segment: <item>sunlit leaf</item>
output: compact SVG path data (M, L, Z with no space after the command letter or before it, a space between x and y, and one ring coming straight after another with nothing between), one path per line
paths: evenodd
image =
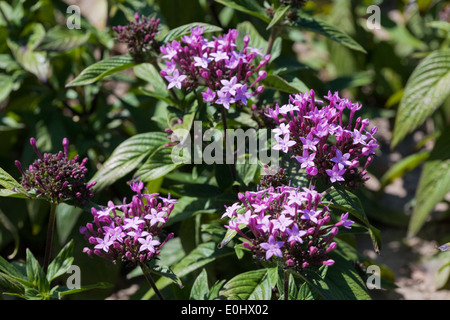
M136 65L132 57L128 55L122 56L115 56L111 58L99 61L89 66L85 69L74 79L65 86L67 87L82 86L94 83L104 78L117 72L125 70L131 68Z
M406 135L414 131L430 116L431 116L450 94L450 49L445 50L438 50L433 52L421 61L409 78L405 88L404 94L399 106L395 122L391 146L394 147L404 139Z

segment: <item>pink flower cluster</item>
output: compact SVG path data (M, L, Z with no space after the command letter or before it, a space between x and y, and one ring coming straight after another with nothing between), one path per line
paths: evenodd
M368 179L366 170L378 145L374 135L378 131L375 126L368 132L369 120L359 117L355 119L355 112L361 109L361 105L339 97L337 92L333 94L329 93L324 98L330 102L327 106L321 101L315 99L315 94L312 89L309 93L302 93L290 96L289 103L280 107L270 108L266 116L276 121L277 126L274 130L277 145L273 147L286 153L292 153L310 178L315 178L325 177L330 183L341 182L351 187L356 187L361 183ZM344 117L348 116L347 124L344 123ZM318 105L323 105L319 109ZM358 168L362 166L362 171Z
M203 86L207 88L202 93L203 100L220 105L227 109L234 103L247 104L247 100L256 94L262 92L264 86L257 86L260 81L266 77L266 72L260 69L270 61L270 55L264 55L257 49L247 46L250 40L248 36L243 37L243 48L239 50L236 43L238 36L238 31L233 29L227 33L214 38L214 40L209 40L203 37L204 27L191 28L191 34L182 37L180 42L175 40L161 47L162 58L167 66L160 73L168 82L169 90L174 87L180 89L184 86L189 91Z
M269 260L277 256L286 267L293 267L300 270L309 266L326 265L331 265L335 262L327 257L327 253L336 248L337 244L332 240L338 232L338 227L343 226L350 229L354 222L348 219L348 213L342 214L340 221L334 224L330 224L329 208L321 202L322 195L313 189L301 189L288 186L280 186L253 192L249 191L239 194L239 201L228 207L221 218L229 217L229 222L226 228L234 230L247 241L243 243L246 248L250 249L256 258L264 260Z
M108 203L108 207L101 210L92 209L92 213L94 218L93 223L88 223L85 227L81 227L80 231L94 248L85 247L83 251L90 255L94 254L115 262L120 260L129 261L137 265L147 262L158 255L164 244L174 236L171 232L162 244L157 237L161 234L163 227L166 223L173 208L176 200L161 197L157 194L142 194L143 182L131 184L131 189L135 192L130 203L126 203L125 199L122 205L115 205L111 202Z

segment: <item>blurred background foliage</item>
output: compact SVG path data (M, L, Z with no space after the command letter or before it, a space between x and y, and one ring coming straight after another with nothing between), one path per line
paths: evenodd
M113 74L104 81L84 86L66 88L66 84L90 65L107 57L126 53L126 47L114 40L113 26L122 25L133 19L134 13L159 17L164 31L192 22L203 22L219 26L224 29L235 28L255 32L265 39L269 38L271 30L266 29L267 24L257 17L226 5L230 1L133 0L59 1L39 0L0 1L0 166L18 180L20 175L13 163L17 158L24 164L32 163L33 153L28 143L30 137L36 137L41 152L55 152L61 149L62 137L68 137L72 153L88 157L89 174L91 178L119 144L134 134L164 130L165 103L142 92L141 87L147 84L130 70ZM449 61L443 66L446 79L437 106L414 128L400 137L395 145L391 143L397 115L409 79L421 62L434 51L446 50L448 56L450 9L449 1L392 1L319 0L307 1L304 10L344 31L363 47L365 52L351 49L314 32L293 28L282 34L280 55L271 63L295 89L313 88L322 97L331 89L365 105L366 117L380 120L379 139L383 146L370 169L375 183L368 189L360 190L359 194L370 220L376 225L391 225L409 229L410 234L416 234L432 210L426 210L411 231L411 213L397 208L381 200L387 186L430 159L440 159L439 165L448 165L448 151L431 157L431 144L440 136L449 137L450 106L449 91ZM0 253L5 257L24 258L24 248L30 248L38 257L43 248L48 207L46 202L0 197ZM67 205L59 205L57 219L57 250L71 239L75 239L75 261L85 272L81 275L86 283L101 281L122 284L131 277L126 266L108 265L98 259L90 259L82 252L83 240L77 229L91 219L83 210ZM214 225L208 225L209 215L199 215L170 225L180 236L164 254L175 262L197 246L200 233L215 237ZM180 187L183 183L201 183L209 169L197 168L200 172L189 174L182 170L174 171L147 184L151 192L176 192L178 187L180 192L192 191ZM126 183L130 174L96 195L95 203L104 203L130 194ZM66 22L73 14L66 10L71 3L81 6L81 29L67 29ZM225 276L229 270L238 268L233 259L222 259L214 268L217 277ZM366 10L371 4L380 7L380 20L369 28L367 22L372 13ZM196 197L192 203L187 198L183 204L185 210L208 210ZM105 290L84 293L84 297L104 298L112 293ZM279 95L279 101L286 101L289 93L266 90L263 95ZM440 150L450 150L449 138L440 140ZM448 206L438 218L448 220ZM393 161L390 155L398 152L402 158ZM262 5L270 5L271 1L256 1ZM420 139L413 139L415 132L421 132ZM440 190L448 192L448 182ZM444 197L438 197L432 205L442 201Z

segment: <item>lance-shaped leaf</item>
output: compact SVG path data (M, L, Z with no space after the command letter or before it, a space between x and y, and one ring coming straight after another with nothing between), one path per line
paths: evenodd
M173 273L177 275L177 277L181 279L183 277L213 261L219 258L227 256L234 252L230 250L222 249L217 248L217 244L213 242L209 242L200 244L197 248L192 251L179 262L174 266L172 268ZM172 283L172 280L166 277L162 277L156 281L156 285L159 290L161 290L167 286ZM149 299L154 295L154 291L151 288L141 299Z
M326 198L332 201L328 206L333 209L335 209L343 213L349 212L349 214L356 218L360 222L367 228L370 236L373 243L374 249L377 253L380 251L381 245L381 240L380 231L371 225L366 215L363 207L358 197L339 185L335 183L333 190L328 193Z
M223 29L217 26L205 23L193 22L195 23L190 23L173 29L168 32L163 36L162 41L166 43L178 39L183 36L191 33L191 29L196 29L194 28L200 27L204 29L203 33L215 32L219 32Z
M415 235L420 229L425 221L436 205L438 203L443 200L446 194L450 192L450 124L444 130L438 139L428 159L425 163L418 185L416 193L416 202L410 222L409 226L408 235L411 236Z
M221 294L229 300L270 300L272 295L272 288L277 284L278 278L278 273L277 267L272 268L254 270L237 275L224 284Z
M132 57L128 55L124 55L122 56L115 56L111 58L99 61L91 65L85 69L74 79L69 83L65 86L67 87L82 86L94 83L104 78L117 72L125 70L131 68L136 65Z
M273 17L266 29L270 29L271 28L281 20L289 9L290 9L290 5L281 5L275 12Z
M293 274L300 277L314 289L323 298L327 300L369 300L371 299L369 295L362 279L358 274L351 261L347 260L339 251L334 251L328 255L336 262L332 267L323 266L317 270L312 269L304 270L301 274L295 273Z
M28 197L30 197L26 191L22 186L22 185L15 180L11 175L1 168L0 169L0 185L7 189L5 190L11 191L11 193L5 193L4 197L5 196L11 196L18 193L19 194L24 195Z
M404 93L397 112L391 145L394 147L403 140L405 136L417 129L429 116L431 116L450 94L450 49L445 50L439 50L435 51L422 60L412 73L407 82Z
M95 187L100 189L111 184L126 175L140 165L144 158L154 153L157 149L161 148L164 144L169 142L166 134L161 132L150 132L148 133L138 134L126 140L120 144L97 172L92 179L92 181L98 181Z
M366 53L366 50L347 34L340 30L336 27L322 20L313 17L303 13L301 13L296 20L292 22L287 26L299 29L304 29L318 33L323 35L329 38L334 41L354 50Z
M52 261L48 266L47 275L47 280L50 282L60 276L66 273L72 264L74 259L72 255L73 253L73 249L74 245L73 241L70 241L59 253Z
M84 44L88 40L91 35L89 31L86 32L84 31L73 29L72 30L61 26L56 26L48 31L43 39L40 43L37 48L38 50L60 52L68 51Z

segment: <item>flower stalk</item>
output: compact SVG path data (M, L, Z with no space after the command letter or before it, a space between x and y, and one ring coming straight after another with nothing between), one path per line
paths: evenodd
M43 269L46 274L50 262L52 249L53 237L55 225L57 203L51 203L49 217L47 234L45 250L44 257Z
M162 294L157 287L151 275L151 271L149 267L148 267L146 263L142 263L141 262L140 267L147 281L150 285L160 300L164 300L164 298Z

